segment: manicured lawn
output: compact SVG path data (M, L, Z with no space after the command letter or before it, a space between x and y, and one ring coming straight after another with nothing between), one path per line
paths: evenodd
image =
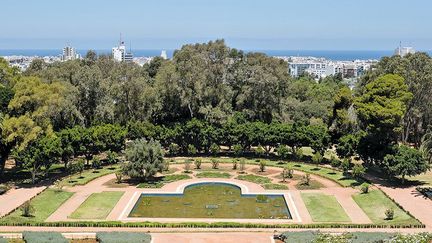
M432 186L432 171L429 171L429 172L412 177L408 177L405 179L412 181L420 181L418 182L423 183L423 186Z
M170 218L243 218L254 219L265 218L267 219L272 218L276 219L281 218L291 218L283 196L245 195L241 195L240 187L219 183L207 183L205 184L197 184L186 188L183 195L179 196L146 194L141 195L135 206L130 214L130 217Z
M357 204L361 207L368 217L376 224L418 224L417 220L411 217L405 212L401 209L391 200L382 192L379 190L373 190L368 193L364 194L357 194L353 196L353 198ZM394 220L385 220L385 211L391 207L394 211Z
M302 184L300 180L295 186L298 190L313 190L322 188L324 186L321 183L315 180L310 180L309 185Z
M287 190L288 188L287 186L282 184L277 184L272 183L268 184L264 184L263 186L265 189L272 190Z
M109 191L104 192L91 194L70 216L70 218L77 219L105 219L117 203L121 197L125 192Z
M301 195L304 202L314 222L352 222L348 216L343 209L334 196L330 195L327 195L319 193L302 193Z
M70 198L74 194L71 192L61 191L57 191L53 189L47 189L30 201L35 210L33 217L25 217L21 215L23 213L19 209L13 212L9 215L1 219L1 221L20 223L23 222L42 222L44 221L61 206L64 202Z
M196 177L201 178L229 178L232 176L228 173L224 172L218 172L204 171L206 172L201 172L196 174Z
M284 164L280 164L281 160L270 160L261 158L260 160L265 161L268 166L274 166L278 167L291 166L295 170L301 171L309 173L318 175L335 181L341 185L345 187L357 186L361 184L362 182L348 176L343 175L343 171L335 170L334 169L321 166L317 167L316 165L300 162L287 162L286 160ZM225 157L216 159L221 163L232 163L232 161L239 158L233 158ZM255 158L245 158L245 162L247 163L246 167L250 164L259 165ZM201 159L203 163L210 163L212 158L206 157L197 157L194 159ZM174 158L175 163L182 163L188 158Z
M101 168L97 170L91 169L84 171L81 175L77 174L73 175L71 178L67 177L65 177L62 181L63 184L67 186L84 185L93 180L99 177L109 174L114 173L119 170L120 170L120 166L118 165L109 165L111 166L106 166Z
M137 188L160 188L166 184L169 183L176 181L188 179L192 178L188 175L184 174L174 174L172 175L166 175L162 177L158 178L153 181L147 182L145 182L138 184Z
M271 179L270 179L266 177L260 176L249 174L247 175L240 175L235 179L243 180L259 184L266 184L271 183Z

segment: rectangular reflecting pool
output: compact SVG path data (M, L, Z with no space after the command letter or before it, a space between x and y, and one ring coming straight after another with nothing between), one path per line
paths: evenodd
M151 218L218 218L241 219L292 219L288 206L283 195L264 195L260 194L254 195L249 194L245 195L241 194L241 189L237 186L225 183L206 183L208 182L190 185L186 187L183 194L154 194L142 193L130 213L128 217Z

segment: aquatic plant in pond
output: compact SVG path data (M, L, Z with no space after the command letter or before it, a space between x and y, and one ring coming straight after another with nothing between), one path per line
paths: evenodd
M241 194L240 188L234 185L222 183L200 183L186 187L183 194L142 194L134 207L128 217L155 218L227 218L238 219L242 218L251 219L291 219L290 213L283 195L265 195Z

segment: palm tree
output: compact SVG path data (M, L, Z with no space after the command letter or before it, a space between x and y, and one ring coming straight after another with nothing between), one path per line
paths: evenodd
M432 163L432 129L430 128L429 128L423 137L421 141L420 152L421 150L426 159L429 163Z

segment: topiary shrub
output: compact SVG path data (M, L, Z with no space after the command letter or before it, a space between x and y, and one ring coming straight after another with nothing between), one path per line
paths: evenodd
M260 172L264 172L266 167L266 163L267 165L266 161L263 160L259 162L259 164Z
M191 171L191 169L192 159L186 159L184 163L184 172L186 173L190 173Z
M64 238L62 234L58 232L36 232L24 231L22 234L25 242L34 243L67 243L70 241L65 238Z
M194 162L195 168L197 169L201 169L202 160L200 159L196 159Z
M394 216L394 210L392 208L388 208L385 212L386 220L393 220Z
M362 183L364 184L361 184L360 188L361 192L365 194L369 192L369 187L371 186L367 183Z
M218 169L219 165L219 161L217 159L213 158L211 160L212 165L212 169Z
M237 169L238 164L238 160L236 159L235 158L232 162L232 169L235 170Z
M246 168L246 163L245 159L241 159L239 163L239 167L240 173L244 173L244 172Z
M22 216L27 217L32 217L35 212L35 210L33 206L31 205L30 201L26 201L20 208L21 212L22 212Z
M150 243L151 241L151 235L145 233L133 232L97 232L96 235L98 242L103 243Z
M352 173L353 177L358 179L362 177L365 173L365 167L364 169L363 165L357 164L353 166Z
M123 174L121 172L117 172L115 173L116 179L116 183L119 184L122 182Z

